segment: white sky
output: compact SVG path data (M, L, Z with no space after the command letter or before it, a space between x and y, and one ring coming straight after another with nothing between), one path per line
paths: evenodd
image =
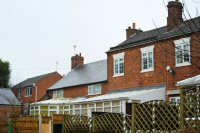
M74 53L73 45L77 45L76 54L81 52L85 59L85 63L106 59L106 55L105 52L109 50L109 48L117 45L126 39L125 29L134 22L136 23L136 27L145 31L155 28L155 27L152 21L153 19L158 27L166 25L167 11L162 0L0 0L0 58L9 61L11 65L11 83L14 84L18 83L28 78L51 72L56 71L56 62L58 62L57 71L61 74L65 74L70 71L71 63L71 57ZM195 17L196 13L196 8L200 8L200 0L184 0L192 17ZM167 4L168 0L163 1Z

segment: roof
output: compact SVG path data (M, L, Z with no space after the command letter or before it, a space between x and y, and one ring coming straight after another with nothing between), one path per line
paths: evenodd
M51 90L63 88L76 86L81 85L97 83L107 81L107 60L102 60L100 61L99 61L83 65L80 66L75 69L72 70L64 77L55 84L48 89L49 90Z
M174 29L170 31L167 30L167 26L162 26L164 27L157 28L147 31L143 32L139 32L135 34L131 37L118 45L114 47L111 47L109 51L107 52L111 52L114 51L131 47L133 47L146 44L149 43L174 37L184 35L188 35L191 33L200 31L200 17L198 17L184 21L181 25L178 26Z
M56 72L50 72L52 73L43 74L45 75L40 75L35 77L29 78L14 86L11 88L20 88L24 87L31 86L35 83L36 83L41 80L54 73L58 73Z
M0 105L19 105L19 101L18 100L14 94L11 90L10 88L0 88Z
M165 100L165 87L163 86L154 86L156 87L144 88L139 89L133 90L135 89L131 90L123 91L109 93L107 94L94 97L83 100L81 99L73 102L85 102L98 101L102 101L118 99L123 99L134 100L144 102L155 100Z
M41 105L45 105L49 104L53 105L68 104L78 104L82 103L99 102L106 101L121 100L125 99L128 100L132 100L144 102L155 100L165 100L165 87L163 86L156 86L154 87L146 88L134 90L130 90L117 92L114 92L103 95L98 96L90 98L86 98L68 99L64 98L58 99L52 99L35 103L32 103L32 105L36 105L34 104Z
M200 87L200 75L198 75L193 77L177 82L177 86L194 86L199 85Z

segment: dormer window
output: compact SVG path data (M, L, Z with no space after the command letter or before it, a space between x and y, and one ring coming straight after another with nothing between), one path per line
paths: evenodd
M117 54L113 55L114 65L114 75L112 76L116 77L119 76L123 76L124 74L124 56L125 52L124 52Z
M190 60L191 60L190 57L190 38L188 37L189 38L184 38L177 40L174 41L175 45L175 49L176 55L175 53L176 61L176 67L186 66L191 65Z

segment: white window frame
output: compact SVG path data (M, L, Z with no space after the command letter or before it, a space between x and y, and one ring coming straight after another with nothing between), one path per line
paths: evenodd
M154 71L154 45L146 47L140 49L141 51L141 73L145 72ZM146 52L147 57L146 55L147 61L147 69L144 69L143 67L144 63L143 60L144 56L143 56ZM149 67L149 55L150 51L152 54L152 67Z
M27 87L25 88L26 96L27 97L31 97L32 95L32 87Z
M113 77L123 76L124 74L125 69L125 65L124 61L125 63L124 58L125 52L121 52L123 53L120 53L113 55L113 71L114 69L113 73L114 73ZM120 72L120 64L123 63L123 72ZM115 65L116 67L117 65L117 71L116 69ZM115 63L117 60L117 64Z
M92 85L89 85L88 88L88 95L93 95L102 94L102 85L100 84L96 84ZM98 88L94 88L98 86L99 91L98 92L94 92L96 91L94 90Z
M21 89L18 89L17 96L17 98L21 98Z
M175 45L175 57L176 67L179 67L191 65L191 58L190 54L191 56L190 49L190 37L186 37L188 38L182 38L178 40L176 40L174 41ZM184 58L184 54L182 54L182 63L178 63L177 56L179 55L177 55L179 51L180 51L184 52L183 48L184 50L184 45L187 45L188 43L188 49L189 61L185 61ZM179 50L176 48L181 47L181 49Z
M171 97L170 96L169 101L177 104L180 104L180 96L173 96L175 97Z
M64 96L64 90L62 89L60 90L54 90L53 93L53 98L63 98ZM60 95L61 93L61 97ZM59 93L60 93L60 94L59 95Z

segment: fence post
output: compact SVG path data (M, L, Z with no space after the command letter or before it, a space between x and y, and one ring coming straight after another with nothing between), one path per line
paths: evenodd
M136 103L132 103L132 133L136 133Z
M184 131L185 120L184 111L185 111L184 106L185 101L184 98L184 88L181 88L180 91L180 116L179 114L180 120L180 132L183 133Z
M42 116L41 115L37 116L39 117L39 133L42 133Z

